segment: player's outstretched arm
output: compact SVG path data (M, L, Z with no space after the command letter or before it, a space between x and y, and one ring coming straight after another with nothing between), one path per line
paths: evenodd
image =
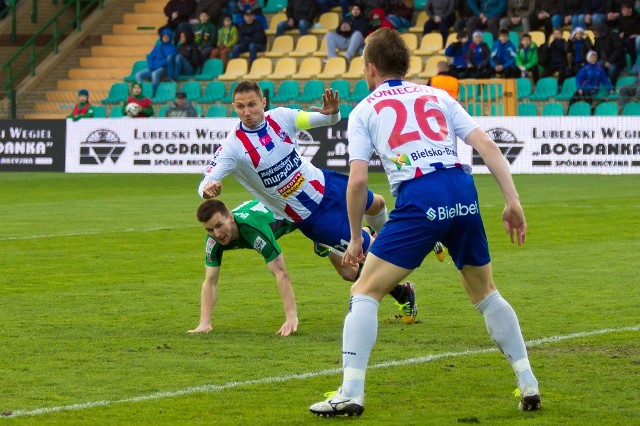
M187 331L190 333L209 333L212 329L211 318L214 306L217 300L217 284L219 277L219 267L204 266L206 267L205 279L202 284L201 291L201 307L200 322L197 328Z
M296 302L290 277L286 269L283 255L281 252L276 258L267 264L268 268L272 272L276 279L278 288L284 307L286 318L285 322L277 332L276 334L283 336L288 336L297 331L298 323Z
M201 194L204 199L210 199L219 196L222 192L223 187L221 182L215 181L205 183L202 187L202 194Z
M315 106L311 106L311 110L321 113L325 115L331 115L337 113L339 110L339 99L338 92L330 88L324 90L325 91L322 96L323 103L321 109Z
M517 190L507 164L499 148L493 140L481 128L476 128L466 137L465 142L476 150L480 155L497 182L502 192L506 205L503 214L503 221L506 232L510 234L511 242L517 242L519 246L524 243L526 238L526 221Z

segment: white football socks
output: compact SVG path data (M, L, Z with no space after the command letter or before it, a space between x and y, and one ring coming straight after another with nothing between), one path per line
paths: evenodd
M364 383L369 356L377 339L378 317L378 310L379 302L370 296L360 294L351 296L349 312L345 319L343 331L343 366L344 372L342 388L342 395L349 397L356 397L364 394Z
M377 232L379 232L388 219L388 213L386 205L382 210L375 215L372 216L364 214L364 218L367 224L373 228Z

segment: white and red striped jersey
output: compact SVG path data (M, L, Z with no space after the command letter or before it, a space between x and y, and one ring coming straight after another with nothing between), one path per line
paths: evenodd
M350 161L355 160L369 161L374 150L379 155L391 186L391 192L395 197L401 183L442 168L461 167L470 172L470 166L461 164L457 154L457 137L463 139L473 130L479 126L460 105L443 90L399 80L391 80L382 84L354 108L349 117L348 132Z
M247 130L239 123L223 142L204 171L204 177L198 191L202 195L205 184L212 181L221 181L229 174L233 175L240 183L277 216L296 222L306 219L317 207L323 198L325 183L323 172L313 165L298 152L295 136L298 129L295 124L298 110L287 108L276 108L265 113L265 120L257 129Z

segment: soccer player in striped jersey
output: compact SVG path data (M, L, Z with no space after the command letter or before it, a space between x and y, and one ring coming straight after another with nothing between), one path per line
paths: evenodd
M351 238L343 259L346 264L363 260L363 241L358 229L365 209L369 160L374 150L380 156L397 203L384 227L369 250L360 277L352 287L349 311L345 318L343 334L343 382L337 392L326 400L312 405L309 411L321 416L360 415L364 410L364 387L367 364L377 336L378 303L391 288L418 267L437 241L442 241L459 271L465 289L471 302L484 317L489 334L511 365L515 373L522 410L537 410L540 406L538 383L532 371L517 317L513 309L497 290L493 281L488 244L478 205L478 196L469 166L461 164L457 154L457 138L461 139L479 153L500 187L506 204L501 218L512 242L524 243L526 232L525 216L508 166L496 144L455 100L442 90L405 81L411 54L399 33L382 27L367 37L363 55L363 72L372 93L359 103L350 114L348 127L350 170L347 199Z

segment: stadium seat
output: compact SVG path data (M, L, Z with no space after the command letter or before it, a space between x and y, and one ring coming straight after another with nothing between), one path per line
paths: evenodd
M424 24L426 23L428 19L428 15L424 9L421 9L416 18L416 24L409 28L409 32L422 34L424 28ZM414 8L414 10L420 10L415 8Z
M516 78L517 100L519 101L525 99L529 97L532 91L532 87L531 80L527 78Z
M630 102L623 107L622 115L625 116L640 116L640 102Z
M558 102L549 102L544 105L542 111L542 116L564 116L564 108L562 104Z
M472 102L468 104L468 113L472 116L482 116L482 103L478 102Z
M212 58L207 60L203 63L202 71L194 76L195 81L206 81L215 80L219 75L223 74L224 70L224 66L222 60L217 58Z
M152 101L157 104L157 103L161 103L170 101L174 101L177 90L177 84L174 82L162 82L158 87L156 94L156 96L152 98Z
M233 100L233 92L238 83L238 81L234 81L229 87L229 89L225 96L223 97L222 102L226 104L231 103Z
M407 73L405 77L408 79L412 79L418 77L419 73L422 72L423 64L423 62L422 57L418 56L413 56L410 58L410 62L409 67Z
M335 91L337 90L340 101L343 102L349 97L350 93L350 85L349 81L342 79L338 79L331 82L329 87Z
M107 98L101 100L101 104L118 104L123 102L127 100L129 93L129 85L126 83L114 83L111 87Z
M282 35L274 38L273 43L270 50L266 51L264 55L268 58L274 58L286 56L293 51L294 45L294 41L292 36L288 35Z
M284 106L284 107L292 109L296 109L301 110L303 109L301 105L293 103L293 104L282 105Z
M334 79L338 77L343 75L347 70L347 63L345 58L341 56L335 56L337 57L328 58L325 64L322 72L318 74L315 78L324 80L329 79Z
M211 103L221 101L224 97L226 91L226 87L224 83L219 81L213 81L208 83L202 95L199 99L199 102L204 103Z
M111 107L109 115L110 118L122 118L124 115L122 111L122 107L118 105L114 105L116 106Z
M277 90L276 94L271 100L272 102L281 103L285 103L290 102L298 98L300 92L300 88L298 80L284 80L280 85Z
M415 0L414 3L414 10L423 10L426 5L427 1L428 0Z
M450 32L444 44L444 48L445 48L451 44L457 42L457 32ZM445 51L441 52L444 53L444 52Z
M264 5L263 12L265 14L272 14L280 12L286 8L288 3L287 0L269 0L265 6Z
M591 116L591 105L586 102L580 101L570 105L568 111L567 116Z
M303 87L302 92L295 100L299 103L313 103L321 100L324 93L325 87L324 82L319 80L308 80Z
M530 31L531 38L533 43L534 43L538 46L540 46L544 45L546 41L546 37L543 31ZM518 47L517 43L515 47Z
M282 12L279 12L272 15L269 20L269 25L267 29L265 31L266 35L275 35L277 31L277 25L282 21L286 21L287 19L286 13Z
M354 106L350 104L341 103L339 106L339 109L341 114L341 118L347 118L351 112L353 110Z
M239 80L248 73L248 61L244 58L234 58L229 60L226 70L224 73L218 76L218 79L222 81L230 81Z
M225 105L213 105L208 108L206 116L207 117L211 118L212 117L227 117L227 109Z
M268 77L269 79L274 80L282 80L290 78L297 70L296 60L293 58L284 57L277 60L275 67L272 73Z
M94 105L93 108L94 113L93 118L106 118L107 116L106 106L97 105Z
M249 73L245 74L243 78L246 80L260 80L268 77L272 73L273 69L272 60L269 58L258 58L253 61Z
M360 55L353 58L350 63L348 71L343 75L343 78L350 79L359 79L363 78L363 59Z
M437 63L441 61L447 61L446 56L439 55L435 55L428 58L423 72L419 73L418 77L425 78L429 78L437 74Z
M491 104L490 107L490 112L491 116L503 116L504 114L504 107L502 103L498 103L496 104Z
M576 84L576 77L570 77L565 79L560 90L560 93L557 94L555 98L558 101L567 101L571 99L575 93L577 89Z
M509 31L509 39L514 45L518 50L520 43L520 37L518 31ZM522 27L520 26L519 26L520 28Z
M166 116L166 112L171 105L164 105L160 107L156 116L159 118L167 117Z
M199 100L201 96L201 83L194 81L184 83L181 87L181 91L185 92L188 100L191 102Z
M151 82L143 81L142 84L142 96L145 97L151 98L152 96L153 91L153 87Z
M608 101L610 102L603 102L598 104L595 109L594 114L596 116L617 116L619 113L618 108L618 104L615 102Z
M135 77L138 72L142 70L147 68L147 61L145 60L141 60L137 61L133 64L131 72L128 76L124 77L124 81L127 82L131 82L135 81Z
M322 71L322 63L320 58L314 57L308 57L303 59L300 65L298 72L294 73L291 78L299 80L306 80L314 78Z
M554 97L557 93L558 89L558 85L556 77L545 77L538 80L534 91L529 97L530 100L535 101L545 101L549 99Z
M616 92L618 92L620 88L626 86L634 84L636 82L637 78L636 76L622 76L617 79L615 89L616 87Z
M299 37L296 44L295 49L289 53L289 56L294 57L303 57L312 56L313 52L318 51L318 38L314 35L307 34Z
M326 36L324 36L323 38L322 36L320 47L314 52L313 52L312 56L324 58L328 56L327 55Z
M503 98L503 88L502 84L490 84L486 84L482 84L478 85L480 92L482 101L486 102L490 100L492 102ZM499 83L499 81L495 82Z
M470 83L466 83L464 84L460 84L459 89L459 100L464 101L473 99L477 97L479 85Z
M432 32L424 35L421 40L419 48L412 53L415 55L426 56L438 53L443 49L443 42L442 35L436 32Z
M402 33L401 36L412 54L417 50L418 46L418 39L415 33Z
M275 83L269 80L262 80L257 82L258 85L261 89L265 97L268 96L270 100L275 96L276 92L275 87Z
M327 12L321 14L319 18L317 23L310 29L309 33L314 34L325 34L336 29L340 23L340 14L335 12Z
M494 39L493 34L489 31L484 31L482 36L483 42L485 42L488 46L491 51L492 48L494 43ZM471 35L469 35L469 38L471 38Z
M354 86L352 93L347 100L351 102L358 103L372 92L368 88L368 84L366 80L362 79L357 81Z
M519 103L517 109L517 115L520 116L537 116L537 106L533 103L527 102L523 102L525 103Z

